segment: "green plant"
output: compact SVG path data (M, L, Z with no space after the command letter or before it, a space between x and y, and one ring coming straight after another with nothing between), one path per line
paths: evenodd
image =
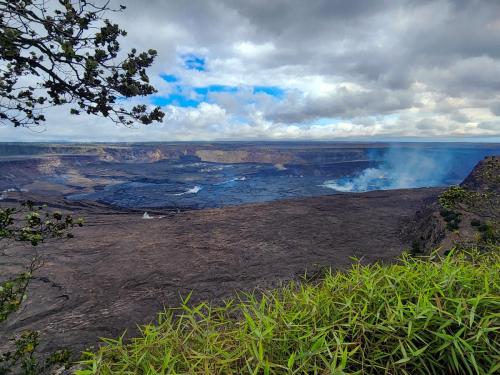
M38 373L36 372L37 362L34 356L35 350L39 343L38 338L38 332L26 331L15 342L15 348L14 352L9 352L5 353L0 356L0 374L2 375L10 373L15 365L19 365L24 375L34 375Z
M475 194L459 186L452 186L449 188L440 195L439 200L440 205L445 209L451 210L456 208L458 203L463 203L467 201L471 198L471 194Z
M0 241L11 241L28 242L34 247L51 238L72 237L69 229L74 227L83 225L83 219L74 220L71 215L63 215L59 212L48 212L45 206L35 206L32 201L22 203L19 207L0 208ZM35 254L29 266L27 271L13 277L0 282L0 323L6 319L8 315L18 309L25 297L25 293L33 273L42 263L38 255Z
M447 209L440 210L440 214L444 219L447 224L446 226L448 230L452 231L454 230L458 230L459 228L459 224L461 221L461 214L455 211Z
M190 306L187 299L179 309L169 310L159 315L158 324L142 326L140 336L127 342L122 338L105 340L105 344L95 353L88 353L77 375L148 374L356 374L492 374L500 371L500 247L490 254L451 253L443 260L403 257L399 263L387 265L377 264L366 266L356 264L347 272L329 272L319 284L291 283L282 289L254 294L244 294L217 307L207 303Z
M150 95L157 91L150 83L147 70L153 63L158 53L153 48L139 53L134 47L127 53L123 52L119 40L127 34L117 24L113 24L105 14L126 9L121 5L118 10L108 7L108 1L72 0L47 1L27 0L0 0L0 98L0 124L11 124L16 127L37 125L45 122L44 110L48 107L65 105L70 107L70 114L77 115L84 113L105 117L117 123L128 125L138 122L144 124L162 121L164 114L159 107L152 108L144 104L126 105L119 99ZM31 83L26 85L26 78Z
M485 159L484 166L481 177L490 184L500 184L500 176L499 172L500 158L492 156Z
M83 226L83 219L80 218L76 220L70 215L64 215L58 211L52 212L48 211L46 206L36 205L32 201L27 201L16 207L0 208L0 240L9 240L27 242L34 246L36 246L45 241L52 238L71 237L71 233L67 231L76 226Z
M8 316L19 308L26 295L26 291L33 272L35 271L38 266L37 262L34 260L30 266L28 271L20 274L13 278L0 283L0 322L6 320Z
M0 208L0 240L5 241L26 242L35 247L46 240L66 237L70 238L74 237L69 230L75 226L83 226L83 219L74 220L71 215L64 215L58 211L52 212L48 211L46 206L37 206L32 202L28 201L17 207ZM38 332L25 332L21 337L14 340L14 349L0 354L0 375L9 374L19 370L22 375L39 374L56 364L61 364L63 359L58 351L41 364L35 355L35 351L38 345ZM35 253L26 271L0 282L0 323L7 319L9 315L18 309L26 297L26 292L33 274L43 263L42 258Z
M494 223L490 222L486 222L482 224L478 227L478 231L481 233L480 237L480 241L487 243L496 243L500 242L500 233L498 229L498 222L496 226Z
M70 352L67 350L59 350L53 353L43 361L40 361L35 354L36 350L39 345L39 336L38 332L32 331L25 331L20 337L15 340L14 351L5 353L0 356L0 375L6 375L11 373L15 367L24 375L39 375L56 366L61 366L68 367L70 363Z
M488 208L494 207L498 205L497 198L498 200L498 194L491 192L480 192L469 190L460 186L451 186L439 196L439 203L444 210L454 210L459 209L471 212L485 209L485 206L489 206Z

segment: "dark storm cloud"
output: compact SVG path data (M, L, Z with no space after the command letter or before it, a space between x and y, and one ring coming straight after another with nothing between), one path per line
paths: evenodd
M382 89L399 91L419 81L434 89L456 94L455 90L466 91L470 87L473 91L484 89L498 91L500 81L492 75L498 74L500 49L500 0L449 0L445 1L417 0L273 0L193 0L189 1L157 0L140 1L122 0L128 9L116 18L130 33L126 44L153 47L159 50L160 57L156 70L168 70L178 64L179 53L195 53L207 56L208 64L215 59L239 59L252 68L249 75L290 66L290 73L300 77L314 74L364 84L376 84ZM271 43L274 47L272 52L252 58L238 55L231 47L237 42L248 42L256 44Z
M491 104L490 109L490 110L494 115L499 116L500 116L500 99L499 101Z
M390 114L395 111L407 108L413 105L414 99L411 92L401 92L383 89L364 92L351 92L345 88L339 88L333 95L317 98L308 98L304 99L292 96L286 101L280 104L270 115L273 120L288 123L299 123L305 120L313 120L317 118L330 118L334 117L349 118L365 116Z
M489 130L500 131L500 121L486 121L488 122L483 122L479 124L479 128Z
M122 3L127 6L126 12L109 15L129 32L124 47L156 48L160 55L152 70L153 82L160 90L158 95L164 97L189 88L216 85L240 88L232 92L216 92L206 96L209 105L192 108L168 108L166 137L186 139L196 134L201 139L215 137L212 130L216 121L220 130L219 138L258 134L269 138L294 135L302 137L358 135L459 136L499 136L500 98L500 0L281 0L146 0L113 0L116 5ZM281 99L258 94L244 88L257 86L275 87L283 92ZM314 120L332 118L332 124L314 128L317 133L307 133ZM195 70L186 68L186 56L193 56L202 61ZM159 75L175 77L175 81L162 79ZM345 121L342 132L336 122ZM304 125L299 132L296 125Z

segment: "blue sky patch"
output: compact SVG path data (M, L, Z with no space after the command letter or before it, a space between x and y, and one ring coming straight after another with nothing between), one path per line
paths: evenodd
M323 126L328 125L337 124L342 122L342 119L340 118L321 118L308 122L309 125L318 125Z
M281 99L284 97L285 92L282 88L275 86L254 86L253 91L254 94L263 93L272 96L276 98Z
M279 100L283 99L285 95L285 90L276 86L241 86L243 87L219 84L215 84L204 86L199 86L195 87L182 84L180 78L172 74L163 73L159 76L168 83L172 83L171 87L172 91L170 94L163 96L158 95L151 97L151 103L160 106L166 106L171 105L181 107L197 107L201 102L212 103L217 103L216 99L209 94L220 93L237 94L242 91L251 90L253 95L262 94L268 95ZM257 97L252 98L242 99L246 104L253 103L257 103ZM189 56L196 58L193 54Z
M160 76L164 81L171 83L178 82L179 80L179 78L172 74L161 73Z
M228 93L234 93L238 92L239 88L235 86L217 85L208 85L210 86L199 87L195 87L194 90L197 93L201 95L206 95L210 93L219 93L223 92Z
M194 54L187 54L182 56L182 57L184 61L184 67L189 70L206 71L206 62L204 57L198 56Z
M172 105L182 107L197 107L202 101L196 99L190 98L184 95L175 93L176 94L171 94L167 96L162 97L160 96L156 96L152 98L152 104L159 106L163 106Z

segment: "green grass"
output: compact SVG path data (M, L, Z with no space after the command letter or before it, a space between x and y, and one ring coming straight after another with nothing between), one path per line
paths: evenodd
M391 374L494 374L500 372L500 254L498 246L493 254L469 256L462 253L451 254L442 260L416 259L404 256L398 264L364 266L356 264L346 272L329 273L318 283L292 283L280 289L259 294L243 294L222 306L215 306L205 303L190 307L187 301L182 307L160 314L158 324L142 327L140 337L128 341L108 339L97 353L87 353L79 375L98 374L352 374L386 373Z

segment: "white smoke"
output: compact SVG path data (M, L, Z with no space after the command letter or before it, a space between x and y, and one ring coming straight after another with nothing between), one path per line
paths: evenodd
M383 159L380 167L376 168L367 168L360 173L354 176L346 177L325 181L322 186L328 188L341 192L361 192L375 190L381 190L407 188L412 188L444 185L446 176L449 169L451 156L447 152L439 153L432 153L424 149L408 149L396 148L390 150L383 155Z

